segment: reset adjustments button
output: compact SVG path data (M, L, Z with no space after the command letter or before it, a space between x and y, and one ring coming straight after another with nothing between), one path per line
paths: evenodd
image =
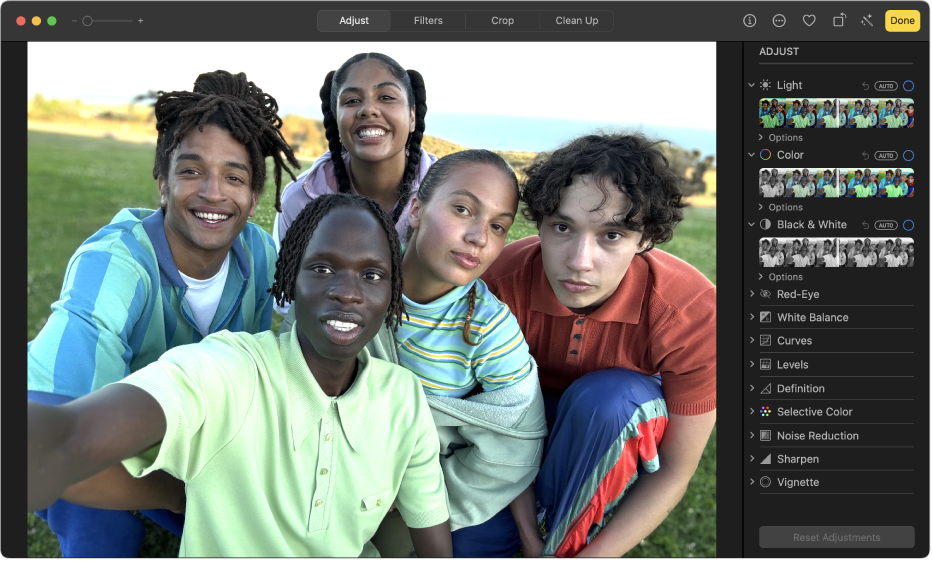
M915 544L915 528L911 526L761 526L759 530L759 547L764 548L913 548Z
M391 13L386 10L319 10L317 16L317 29L321 32L388 32L391 28Z

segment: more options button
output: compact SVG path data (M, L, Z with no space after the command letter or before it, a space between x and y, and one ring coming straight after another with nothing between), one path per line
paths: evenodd
M913 548L915 544L915 528L911 526L761 526L759 530L759 544L761 548Z

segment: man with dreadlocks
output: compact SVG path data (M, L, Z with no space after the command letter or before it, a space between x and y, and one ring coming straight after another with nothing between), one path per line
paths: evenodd
M28 404L30 441L27 455L29 472L43 477L28 479L27 507L40 507L54 500L68 484L122 459L136 477L161 468L186 483L187 513L180 555L196 557L350 557L379 555L370 541L393 501L403 516L418 557L452 557L452 545L438 435L417 376L403 367L372 357L364 346L385 326L396 330L403 313L400 243L389 217L371 200L348 194L329 194L316 199L300 213L284 241L271 290L277 301L293 301L297 319L294 329L277 338L271 331L258 334L225 331L209 336L197 345L178 346L127 378L62 407ZM155 443L162 443L156 459L133 457Z
M158 182L161 209L123 209L112 221L82 244L69 262L60 299L52 305L52 314L36 339L27 344L28 399L53 405L68 402L127 376L153 362L168 349L195 342L220 330L255 332L270 329L273 302L267 290L272 285L276 255L273 239L259 227L248 223L265 183L267 157L273 157L275 186L280 186L282 168L292 175L283 158L296 168L299 164L281 134L277 102L243 75L219 71L199 75L192 91L162 92L154 105L158 134L153 175ZM142 521L129 512L86 507L61 500L39 514L58 535L64 557L136 557L145 531ZM143 513L179 535L183 519L160 507L184 511L183 503L163 506L164 491L180 484L160 471L137 482L120 466L115 466L71 488L63 497L96 507L146 509Z

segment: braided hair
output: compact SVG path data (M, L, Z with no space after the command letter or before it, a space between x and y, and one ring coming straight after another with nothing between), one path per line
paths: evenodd
M275 209L281 212L280 194L283 168L294 181L295 177L284 161L297 169L301 166L281 133L282 120L278 115L277 101L246 78L246 73L231 74L223 69L199 75L191 92L185 91L160 92L154 106L158 136L153 173L155 180L169 173L171 155L185 136L196 126L202 133L205 125L215 125L227 131L246 148L252 169L251 188L258 195L262 195L266 178L265 159L270 156L274 159L274 179L276 186Z
M408 107L415 109L415 131L409 135L406 146L407 157L405 169L398 187L398 201L390 219L397 224L411 196L411 189L416 176L421 157L421 144L425 128L426 102L426 90L423 78L420 73L414 70L406 70L390 57L380 53L360 53L345 61L339 69L328 73L320 91L321 107L325 132L340 193L350 193L350 177L342 157L344 148L340 139L336 115L336 106L338 94L352 65L365 59L375 59L388 65L393 75L402 83L407 95Z
M443 157L433 164L424 178L418 191L417 197L422 206L427 204L432 198L437 188L445 183L459 166L474 164L493 166L503 173L514 187L516 194L518 190L518 181L515 173L509 164L499 155L491 151L483 149L473 149L453 153ZM472 346L477 346L479 342L474 343L470 340L471 318L474 311L476 298L476 288L474 284L468 294L469 300L469 306L463 329L462 336L465 343ZM410 241L414 230L409 224L406 237Z
M385 321L386 326L395 332L401 323L401 318L405 311L402 297L401 246L398 235L389 216L374 200L358 195L340 193L336 194L324 194L314 199L305 206L286 233L277 260L273 286L268 290L280 307L295 299L295 286L302 258L309 242L321 219L333 209L347 207L367 210L374 216L386 233L391 253L391 272L392 294Z

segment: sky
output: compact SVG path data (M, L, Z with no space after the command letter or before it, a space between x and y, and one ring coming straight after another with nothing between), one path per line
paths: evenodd
M327 43L309 42L273 43L29 43L28 97L41 92L45 97L79 99L88 104L125 103L135 95L150 90L189 90L198 73L220 69L245 72L251 80L278 100L281 110L320 119L318 92L326 74L355 53L373 51L387 54L407 68L420 71L427 87L429 113L503 115L617 123L633 123L715 130L715 43L450 43L378 42ZM686 118L680 108L696 99L703 106L701 117Z

